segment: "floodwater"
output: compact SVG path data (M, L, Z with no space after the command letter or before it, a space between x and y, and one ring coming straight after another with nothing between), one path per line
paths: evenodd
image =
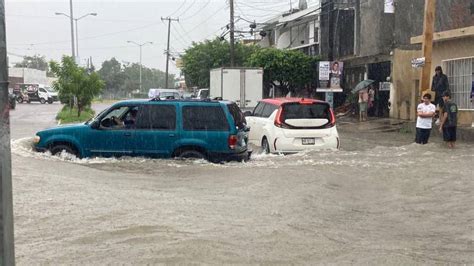
M31 138L35 131L54 124L54 115L59 105L19 105L17 110L12 112L12 139L15 228L17 263L21 265L38 264L154 264L159 263L320 264L324 263L351 264L474 264L474 180L473 176L474 144L462 143L454 150L447 150L435 136L431 143L423 146L412 144L413 134L391 132L375 132L367 126L348 123L339 124L342 146L340 151L309 152L287 156L255 154L250 162L215 164L199 161L161 160L141 158L104 158L78 159L65 154L56 157L31 151ZM35 112L41 119L35 120L28 117Z

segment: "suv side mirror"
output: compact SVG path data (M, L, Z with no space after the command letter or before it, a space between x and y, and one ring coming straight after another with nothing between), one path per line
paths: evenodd
M244 116L248 117L246 116L251 116L254 114L250 111L246 111L244 112Z
M93 129L99 129L100 125L99 126L99 122L95 121L91 124L90 128L91 127Z

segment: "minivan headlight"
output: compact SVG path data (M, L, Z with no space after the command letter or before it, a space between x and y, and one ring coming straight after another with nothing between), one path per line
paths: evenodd
M40 137L36 135L33 140L34 144L38 144L39 143L41 138Z

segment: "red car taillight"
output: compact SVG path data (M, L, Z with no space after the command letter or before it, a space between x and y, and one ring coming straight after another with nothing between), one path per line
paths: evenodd
M235 135L230 135L228 139L228 144L230 149L235 149L237 145L238 141L238 137Z
M288 126L283 123L283 112L282 107L280 107L277 112L277 113L275 117L274 125L277 127L284 128L288 128Z
M330 109L330 124L329 122L328 126L331 127L335 126L336 122L336 119L334 113L332 109Z

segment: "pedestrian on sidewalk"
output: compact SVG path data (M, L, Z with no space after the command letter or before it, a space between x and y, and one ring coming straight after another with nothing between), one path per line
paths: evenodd
M458 108L456 104L451 101L451 95L449 91L445 91L442 98L444 102L443 112L442 112L440 125L439 130L443 135L443 139L447 144L448 148L454 148L456 140L457 118Z
M366 88L359 91L359 101L358 99L359 107L359 120L360 122L365 121L367 121L367 117L368 101L369 97L367 88Z
M436 109L435 105L431 103L431 94L427 93L423 95L423 103L420 103L417 108L417 112L416 133L416 137L415 142L419 144L427 144L429 139L432 126L432 120L435 113Z
M444 102L442 98L443 95L445 91L449 91L449 84L447 76L444 74L441 66L437 66L435 69L435 75L433 76L432 83L431 91L435 91L435 99L434 104L438 106L441 110L443 108Z

